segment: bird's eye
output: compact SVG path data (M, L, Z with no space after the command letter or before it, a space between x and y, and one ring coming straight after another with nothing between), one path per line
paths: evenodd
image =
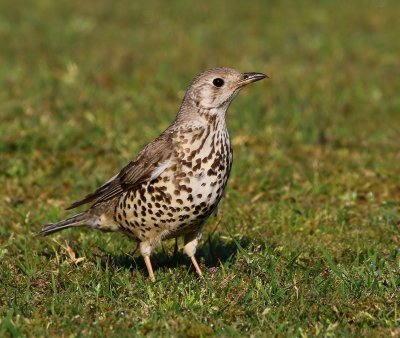
M213 85L217 87L222 87L224 84L224 80L220 78L215 78L213 81Z

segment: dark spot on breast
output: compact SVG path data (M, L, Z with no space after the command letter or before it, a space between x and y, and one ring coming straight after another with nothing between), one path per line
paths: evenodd
M214 171L219 165L220 167L220 161L219 157L216 157L216 158L212 164L211 167Z
M184 166L188 166L186 167L190 168L192 167L192 162L190 160L188 161L182 161L182 165Z
M193 171L196 171L200 169L201 165L201 159L197 159L196 162L197 164L193 167Z

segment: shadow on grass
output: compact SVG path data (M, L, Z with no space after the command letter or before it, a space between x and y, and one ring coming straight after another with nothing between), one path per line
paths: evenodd
M199 245L196 254L196 258L200 264L210 269L218 266L227 262L231 264L235 262L238 250L237 242L243 248L247 248L250 243L250 238L244 237L227 240L222 239L219 235L212 235L205 239L203 243ZM123 268L133 270L147 270L143 259L137 250L135 253L131 255L127 254L119 255L106 254L101 256L101 263L104 269L108 264L108 268L115 269ZM160 268L175 268L179 266L190 266L191 262L187 255L182 252L182 250L175 250L173 254L169 254L164 250L154 253L151 257L153 268L156 270Z

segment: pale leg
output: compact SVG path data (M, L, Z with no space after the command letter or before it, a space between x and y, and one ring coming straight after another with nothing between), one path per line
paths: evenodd
M150 256L144 256L144 260L148 271L149 276L152 282L155 282L155 278L151 263L150 258Z
M194 255L190 257L194 266L196 270L196 271L201 278L203 278L203 275L201 270Z
M140 245L140 249L141 253L144 258L145 263L148 271L149 276L152 282L155 282L155 278L153 270L150 259L150 256L152 248L147 242L141 242Z
M200 277L204 277L195 257L195 254L199 239L201 238L201 234L200 232L196 232L196 233L189 234L184 237L184 244L185 242L184 248L184 252L190 257L193 264L196 270L196 271Z

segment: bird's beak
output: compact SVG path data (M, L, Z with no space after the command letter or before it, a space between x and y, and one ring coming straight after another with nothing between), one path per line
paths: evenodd
M265 78L269 78L269 76L265 74L261 73L251 72L247 72L249 73L242 73L242 78L243 79L239 80L238 85L240 87L242 87L250 83L255 82L261 80Z

